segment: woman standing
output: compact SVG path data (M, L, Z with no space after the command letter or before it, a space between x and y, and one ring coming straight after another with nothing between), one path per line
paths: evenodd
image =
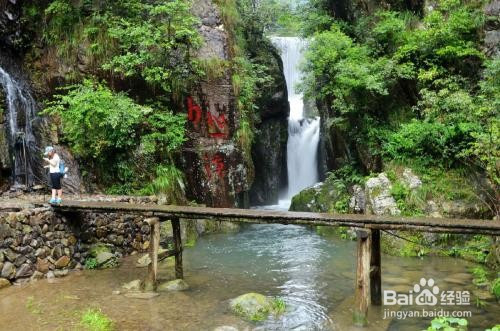
M57 154L52 146L46 146L44 154L46 157L42 159L49 164L44 167L49 168L52 190L52 196L49 203L54 204L60 204L62 201L62 197L61 178L63 175L60 171L60 158L58 154ZM57 193L57 198L55 197Z

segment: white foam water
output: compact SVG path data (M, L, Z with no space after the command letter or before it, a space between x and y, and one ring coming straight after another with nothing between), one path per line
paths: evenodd
M289 209L285 205L289 206L292 197L303 189L313 185L319 180L318 171L318 157L319 129L320 121L319 117L310 118L304 117L304 108L303 95L296 91L296 85L300 82L302 78L299 66L303 58L303 52L307 44L305 40L295 37L272 37L272 42L281 52L281 56L283 63L284 73L287 85L290 114L288 120L287 163L288 171L288 188L286 196L276 207L280 209Z

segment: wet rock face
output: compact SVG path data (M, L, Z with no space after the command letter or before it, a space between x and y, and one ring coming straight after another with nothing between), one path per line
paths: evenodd
M248 190L253 178L253 167L250 160L246 160L240 148L235 142L240 118L235 103L235 98L229 69L225 69L222 75L199 82L185 101L185 110L188 116L187 131L188 140L183 149L182 165L187 179L188 198L192 199L210 206L223 207L230 207L241 204L239 202ZM193 11L200 19L199 31L204 38L204 43L198 52L197 56L202 59L220 63L230 61L229 48L230 41L228 33L225 29L218 9L211 0L197 0L193 5Z
M260 123L256 125L257 131L252 150L252 157L255 168L255 179L250 192L250 204L257 205L274 204L278 202L279 192L287 185L287 158L286 154L287 144L287 119L290 111L288 100L286 83L283 71L283 64L277 51L272 44L266 44L255 50L254 59L256 63L266 66L267 74L272 77L272 83L263 87L257 92L260 96L256 103L259 110Z
M498 19L500 16L500 0L493 0L486 6L484 11L487 17L485 26L484 47L484 51L487 55L492 57L500 55L500 20Z
M21 16L21 5L22 1L16 0L0 0L0 48L14 48L20 46L21 39L22 35L20 18Z
M7 139L8 135L8 131L6 119L5 114L5 96L3 90L0 89L0 193L8 188L10 174L11 164L9 156L9 144Z
M274 204L278 202L280 190L286 186L287 179L286 158L287 124L286 119L280 118L273 118L265 120L259 127L259 131L252 150L252 156L255 167L255 179L250 192L250 201L252 205L259 205Z

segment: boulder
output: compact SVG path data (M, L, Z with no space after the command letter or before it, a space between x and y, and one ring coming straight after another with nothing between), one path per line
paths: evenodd
M7 262L4 263L0 276L3 278L12 279L15 277L16 273L16 268L13 263L7 261Z
M49 262L46 260L38 258L37 261L36 265L36 269L40 272L44 273L44 274L48 272L49 270Z
M10 286L11 284L9 280L5 278L0 278L0 289Z
M366 189L368 206L367 210L376 215L391 215L393 216L402 214L397 206L396 202L391 193L392 185L386 174L383 172L376 177L373 177L367 180L366 185Z
M365 191L361 186L356 184L352 188L352 192L353 192L349 202L349 209L354 213L358 214L362 214L365 212L366 202L366 196Z
M102 252L110 252L111 254L111 248L107 245L100 243L96 243L98 244L93 244L89 249L89 255L93 257L97 257L98 254Z
M339 209L343 209L349 207L342 202L348 204L349 194L344 184L336 178L332 177L328 177L324 182L320 182L309 188L303 190L292 198L290 209L292 211L323 212L339 211Z
M15 277L18 278L22 278L26 277L31 276L32 272L32 267L30 264L24 263L26 264L22 264L17 270Z
M233 312L247 320L261 320L265 318L269 313L271 309L271 301L265 296L261 294L257 293L249 293L241 295L235 298L230 301L230 308Z
M101 253L97 254L96 259L97 263L100 268L107 268L111 267L116 266L117 262L116 256L112 253L108 252L99 252Z
M157 290L160 291L184 291L188 289L189 289L189 285L182 279L174 279L176 280L169 281L158 285Z
M411 169L407 168L405 168L403 172L402 178L404 183L412 190L416 189L422 186L422 182L419 177L414 174Z
M68 266L69 262L70 262L70 258L67 256L65 255L61 257L56 261L55 266L56 268L60 269L65 267Z

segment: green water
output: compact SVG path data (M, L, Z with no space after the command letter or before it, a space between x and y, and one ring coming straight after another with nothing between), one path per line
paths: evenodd
M98 307L114 320L117 330L211 330L220 326L232 326L240 330L357 330L351 326L356 251L354 242L320 236L312 228L288 225L246 225L238 233L209 235L199 238L195 246L184 251L185 279L192 287L188 292L164 293L151 300L130 299L121 294L112 294L125 282L144 277L147 269L134 267L138 255L126 258L122 266L114 270L76 272L50 283L45 280L23 286L14 286L0 291L0 330L80 330L79 319L81 311L89 307ZM424 259L383 256L383 288L407 291L423 277L433 278L441 290L474 290L466 273L471 264L459 259L430 257ZM287 311L281 316L258 323L245 322L232 314L227 307L230 299L247 292L255 292L283 298L287 304ZM403 320L383 319L383 307L371 309L368 330L422 330L431 319L409 318ZM494 302L480 309L474 305L458 308L472 311L471 330L482 330L500 322L500 306ZM173 268L160 264L160 277L167 280L173 277Z

